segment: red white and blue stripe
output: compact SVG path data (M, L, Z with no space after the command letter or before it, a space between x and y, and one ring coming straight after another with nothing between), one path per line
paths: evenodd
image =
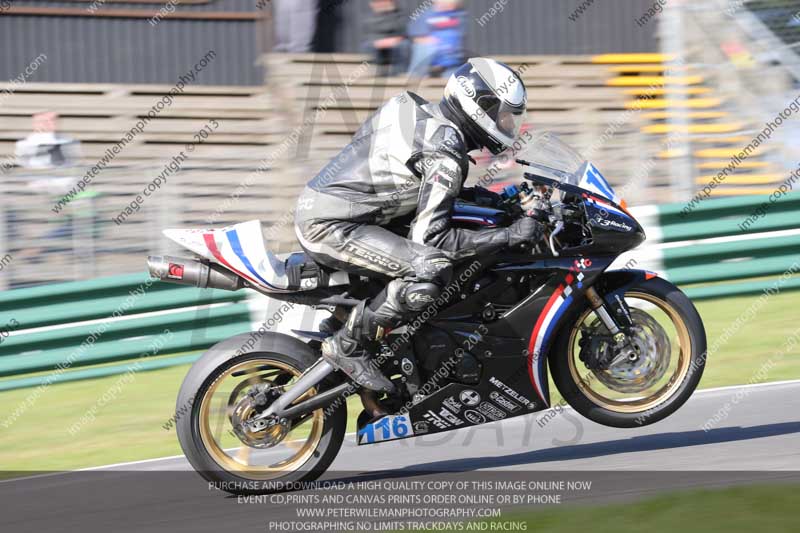
M225 231L210 231L203 234L203 239L206 246L213 256L219 263L250 282L263 286L277 292L285 292L285 289L278 287L266 280L262 274L256 269L244 251L236 228ZM228 249L234 254L224 253L225 249L221 250L217 243L216 238L217 235L222 235L229 245Z
M629 215L625 211L618 207L607 201L594 196L588 196L587 201L590 201L597 205L601 209L609 213L624 217L629 218Z
M573 279L573 274L568 274L564 283L557 288L548 300L538 318L532 331L528 347L528 371L531 382L537 394L547 407L549 404L544 385L546 378L544 369L545 365L545 352L549 343L549 339L559 320L572 301L572 289L569 285Z

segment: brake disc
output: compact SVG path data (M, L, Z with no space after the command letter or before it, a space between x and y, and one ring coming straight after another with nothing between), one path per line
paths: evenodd
M270 448L281 442L286 436L291 428L288 420L274 416L254 421L250 420L263 411L273 401L264 402L264 394L271 396L270 391L257 390L245 395L235 404L230 412L230 420L234 433L242 443L254 448Z
M626 358L604 369L596 369L592 371L600 383L612 390L622 393L637 393L645 391L660 381L666 373L669 367L671 356L671 345L667 334L663 327L648 313L639 309L633 308L631 314L633 325L629 339L633 346L637 356L630 359ZM588 334L606 336L609 332L599 320L595 320L589 328ZM602 351L608 350L606 345Z

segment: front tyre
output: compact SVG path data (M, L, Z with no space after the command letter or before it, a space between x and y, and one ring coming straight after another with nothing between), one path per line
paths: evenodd
M550 361L552 375L559 392L574 409L587 418L603 425L622 428L637 427L654 423L670 415L685 403L697 387L704 369L706 346L705 330L701 318L691 301L674 285L660 278L654 278L637 284L625 290L624 298L630 309L635 328L633 338L639 357L635 360L623 361L604 370L591 369L586 365L587 351L609 349L602 343L611 335L589 309L583 311L567 334L559 336Z
M235 337L212 347L190 370L182 385L177 402L177 413L185 412L190 405L188 416L177 417L177 431L179 440L186 457L198 473L218 488L236 494L257 494L295 488L298 483L313 481L323 473L335 458L342 444L346 427L346 403L342 401L303 417L256 431L244 430L248 420L265 409L281 392L289 389L302 373L316 361L317 355L310 347L294 338L276 334L260 341L253 351L237 355ZM297 401L302 401L318 391L314 389ZM332 385L323 381L320 388Z

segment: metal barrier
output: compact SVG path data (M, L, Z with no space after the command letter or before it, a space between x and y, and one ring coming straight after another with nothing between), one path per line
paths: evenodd
M181 287L156 281L143 274L134 274L51 285L0 292L0 322L6 334L0 343L0 379L1 390L128 372L136 359L136 370L158 368L190 362L197 356L185 353L204 349L225 338L250 330L251 320L245 291L232 292ZM17 377L38 372L43 374L24 378ZM123 362L127 364L108 365Z
M648 235L647 247L629 254L634 258L641 254L647 257L647 267L656 270L681 287L695 300L761 293L779 282L781 291L800 288L800 279L794 278L800 267L800 193L707 200L689 208L688 204L666 204L655 207L656 213L646 231Z
M0 327L6 327L0 345L0 379L0 391L62 381L91 378L128 372L134 359L137 370L160 368L192 362L198 355L185 353L200 350L235 334L251 331L251 315L244 291L233 292L196 289L161 283L141 274L134 274L0 292ZM670 204L637 209L649 237L648 246L623 256L620 264L656 270L681 287L695 300L761 293L780 282L780 290L800 289L800 280L794 276L800 269L800 193L782 195L772 202L769 196L710 200L697 204L687 215L686 204ZM154 341L166 331L171 333L154 348Z

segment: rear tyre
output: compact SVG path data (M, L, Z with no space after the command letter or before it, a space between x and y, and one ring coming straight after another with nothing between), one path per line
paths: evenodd
M287 390L297 378L317 360L317 354L307 345L293 338L277 334L261 341L254 351L237 355L232 338L213 347L191 368L182 385L177 402L177 413L191 406L188 416L177 418L177 432L181 446L188 460L199 474L219 488L233 494L259 494L295 488L297 484L316 480L333 462L342 444L346 427L346 402L341 401L325 409L319 409L303 419L287 422L288 429L275 426L255 434L242 434L241 423L264 409L263 405L256 409L248 394L260 387L267 390L279 387ZM324 380L318 388L297 400L301 401L333 384ZM273 446L263 446L271 438L280 442Z
M672 414L685 403L697 387L703 373L706 353L706 338L703 323L696 309L688 297L672 284L660 277L641 282L625 291L625 302L645 302L635 309L634 323L642 327L642 343L645 348L649 345L660 359L646 365L633 363L619 372L587 370L579 355L579 338L586 323L594 315L589 308L578 317L572 328L559 336L550 358L551 372L557 388L563 397L574 409L587 418L603 425L622 428L638 427L654 423ZM639 383L651 387L646 390L638 390ZM652 340L671 337L666 343ZM654 372L653 380L648 380L647 372ZM645 328L656 329L654 333Z

